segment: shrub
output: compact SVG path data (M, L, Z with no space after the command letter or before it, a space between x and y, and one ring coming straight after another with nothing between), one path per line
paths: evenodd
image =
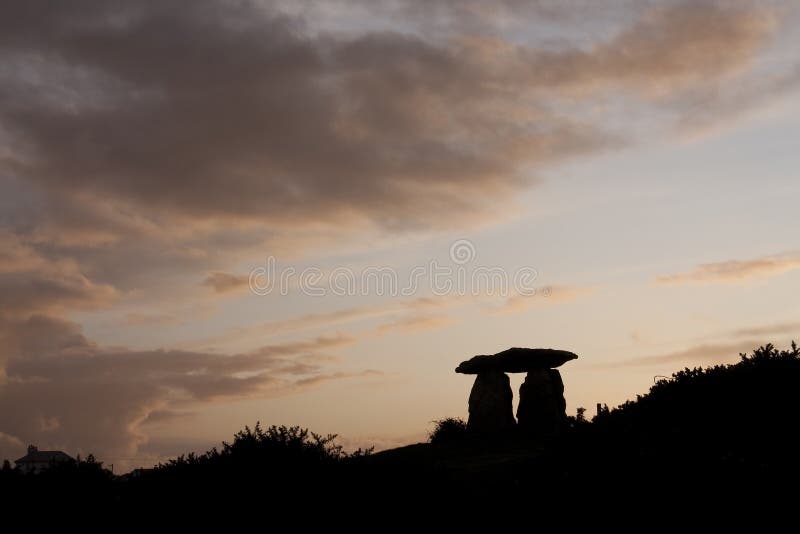
M466 422L459 418L450 417L434 421L434 429L429 435L429 440L432 444L456 441L463 439L467 434L467 426Z

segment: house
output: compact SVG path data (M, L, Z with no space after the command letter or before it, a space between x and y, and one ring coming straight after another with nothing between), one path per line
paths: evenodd
M40 451L35 445L28 445L28 454L14 462L16 466L22 473L37 473L47 469L54 464L58 463L74 461L75 460L62 451Z

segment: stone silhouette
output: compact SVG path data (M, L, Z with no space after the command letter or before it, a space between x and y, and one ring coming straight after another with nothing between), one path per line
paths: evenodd
M563 395L564 387L559 370L542 368L529 371L519 391L520 396L517 414L518 423L521 429L539 435L548 436L558 434L566 422L566 403Z
M469 417L467 427L469 431L480 433L500 432L513 428L515 424L512 405L513 394L508 375L500 371L489 370L478 374L472 388L469 398Z
M455 369L456 373L471 374L478 374L483 371L497 371L514 373L525 372L538 369L558 367L569 361L579 358L573 353L568 351L553 349L511 348L493 355L479 355L463 362Z
M469 412L468 429L477 432L497 432L514 427L515 423L512 413L512 393L507 372L528 372L526 378L520 389L520 400L517 412L517 421L520 428L530 434L546 436L557 434L566 422L566 404L563 394L564 388L560 373L555 368L578 357L570 351L550 349L512 348L493 355L479 355L463 362L456 368L456 373L477 374L469 399Z

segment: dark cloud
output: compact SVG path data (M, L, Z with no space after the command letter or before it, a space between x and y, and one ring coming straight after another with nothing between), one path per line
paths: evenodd
M309 35L302 21L255 4L201 1L188 6L175 3L80 2L67 9L35 1L3 5L0 51L7 65L0 100L3 129L18 151L4 161L6 172L25 177L64 197L81 193L131 206L142 211L165 210L177 217L270 218L270 222L364 218L388 227L443 224L460 214L486 210L490 201L518 189L521 169L618 143L603 127L555 112L541 91L635 86L662 93L720 76L743 66L770 34L770 20L760 11L721 7L716 3L687 4L645 13L632 27L588 49L536 50L493 40L465 39L443 42L390 32L346 36Z
M90 449L97 453L133 455L147 437L141 426L185 411L181 406L197 407L214 400L285 395L331 380L375 375L377 371L330 371L314 360L325 361L313 356L351 344L356 340L342 335L316 338L312 340L265 346L248 353L226 354L171 350L137 351L99 346L86 338L77 324L51 317L36 315L25 320L0 325L8 357L0 395L0 419L3 433L20 441L47 443L74 451Z
M165 409L166 410L157 410L149 413L146 419L141 422L142 425L149 424L156 424L173 422L179 420L197 416L197 412Z
M74 261L68 258L50 259L39 253L36 248L25 243L14 234L0 230L0 319L11 317L19 317L42 311L61 312L65 310L90 309L110 304L119 294L112 286L94 283L85 276Z
M99 302L108 302L115 296L115 291L110 286L97 286L81 275L71 276L45 277L32 273L0 273L0 308L17 312L30 311L43 308L66 307L77 309L84 307L96 307Z

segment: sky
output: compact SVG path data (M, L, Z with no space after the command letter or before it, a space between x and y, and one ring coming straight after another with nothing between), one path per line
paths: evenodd
M67 3L27 0L0 5L0 459L22 457L27 444L95 457L123 471L214 446L246 425L301 425L322 434L336 433L347 449L368 446L384 449L423 440L437 418L466 416L472 377L453 373L459 361L515 346L571 349L580 358L561 367L568 413L603 402L612 407L647 391L655 378L688 367L729 363L766 342L785 348L800 329L800 210L800 150L800 8L795 2L695 1L437 1L408 0L287 2L81 0ZM514 392L525 376L511 375Z

